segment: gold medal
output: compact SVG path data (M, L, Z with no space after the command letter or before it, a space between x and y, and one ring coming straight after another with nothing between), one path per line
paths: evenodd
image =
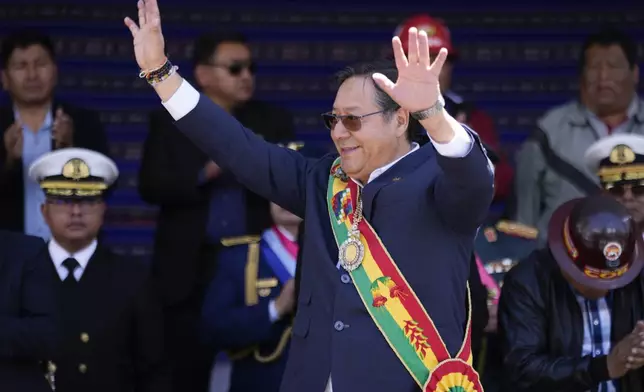
M339 259L342 267L346 270L350 272L358 268L361 264L364 258L364 246L359 239L359 233L351 233L352 235L346 240L342 244L339 250Z
M360 189L357 190L357 207L354 212L353 217L353 223L348 237L341 245L339 249L339 260L342 267L349 272L353 271L360 266L364 258L365 251L364 246L360 240L360 234L358 226L362 218L362 199Z

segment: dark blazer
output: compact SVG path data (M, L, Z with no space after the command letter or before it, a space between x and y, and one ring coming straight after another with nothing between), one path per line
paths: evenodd
M138 260L117 255L99 245L77 285L73 291L66 291L50 259L49 273L56 281L56 293L59 301L60 327L62 338L62 348L51 359L56 365L55 379L57 392L88 392L139 391L158 392L170 391L171 380L164 352L163 317L160 304L151 288L147 266Z
M209 217L210 196L214 186L230 186L232 182L236 183L232 175L224 173L219 178L204 186L199 185L198 175L210 158L174 128L173 119L164 110L151 113L149 131L144 146L138 187L141 198L148 203L160 206L157 223L153 261L153 271L166 304L175 304L195 295L193 291L196 285L205 286L209 280L199 281L200 277L210 277L209 269L213 264L212 258L202 258L202 246L206 240L206 230ZM235 112L235 116L248 127L271 142L291 141L294 137L293 115L282 109L257 101L252 101ZM249 234L259 234L271 224L268 202L251 192L247 192L247 226Z
M0 138L0 190L0 228L13 231L24 232L24 202L23 165L22 160L15 161L9 170L5 167L7 154L4 143L4 138ZM99 117L96 112L80 108L63 103L54 103L53 108L62 107L65 113L71 117L74 123L73 146L90 149L109 155L108 150L107 138ZM4 135L7 128L15 122L13 107L10 105L0 107L0 135ZM51 149L55 148L53 139Z
M203 95L196 107L176 123L178 128L225 169L232 171L243 185L303 218L306 232L302 257L306 264L303 269L297 311L293 327L289 360L281 388L282 392L323 391L330 375L336 391L410 391L419 389L406 369L389 346L367 312L351 280L336 268L338 251L328 216L326 192L331 165L336 156L332 153L313 163L298 152L267 143L242 126ZM466 286L476 230L487 214L493 195L493 174L476 133L469 131L474 141L473 147L465 158L450 158L438 155L431 143L408 155L363 188L363 214L374 228L432 318L451 354L455 355L463 343L466 314Z
M44 368L40 362L54 353L57 342L55 311L55 302L51 294L54 282L51 278L47 255L47 249L43 240L39 238L6 231L0 231L0 389L4 392L52 392L45 378Z
M203 331L208 342L213 343L217 349L229 352L232 365L229 392L278 392L285 367L287 358L291 319L289 316L272 324L269 314L269 302L280 295L282 287L276 274L261 252L258 254L251 251L251 246L267 246L251 240L246 243L223 248L219 253L217 270L206 294L202 314ZM257 292L257 302L248 301L246 294L248 290ZM257 263L257 274L250 275L245 272L251 268L251 264Z

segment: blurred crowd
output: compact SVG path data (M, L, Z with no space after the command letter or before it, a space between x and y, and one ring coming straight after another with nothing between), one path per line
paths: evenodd
M84 107L83 103L58 100L55 88L60 77L54 43L45 33L23 29L4 38L0 50L2 86L10 101L0 108L0 230L0 391L136 391L215 392L278 391L286 362L293 319L297 309L302 257L303 219L243 187L232 174L177 131L172 116L163 108L151 113L138 178L138 193L145 202L159 207L151 265L131 256L114 254L103 242L102 230L110 196L119 186L119 169L110 156L106 133L97 113ZM600 28L582 40L578 63L579 95L543 113L513 158L504 151L490 114L452 89L453 69L459 65L458 46L443 21L425 14L404 19L395 31L407 51L405 33L411 26L427 32L432 57L445 47L450 54L439 78L447 112L478 133L495 168L495 202L505 206L501 215L493 213L478 230L470 270L473 361L487 391L644 391L644 292L642 231L644 218L644 103L638 94L639 74L637 45L628 34L615 28ZM262 138L316 159L330 152L324 147L298 139L291 111L254 98L256 63L245 35L237 32L206 33L195 40L192 62L193 80L201 92ZM60 314L55 320L63 335L54 344L44 312L51 306ZM41 249L50 269L43 270L29 264ZM422 145L429 141L423 129L412 129L413 140ZM21 256L27 265L12 272L6 264ZM43 384L26 381L33 372L41 373ZM15 287L12 274L25 274L24 284ZM13 246L25 250L24 256L12 253ZM615 228L609 237L605 225Z

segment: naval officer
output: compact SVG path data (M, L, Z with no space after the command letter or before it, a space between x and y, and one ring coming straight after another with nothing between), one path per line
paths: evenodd
M98 152L79 148L68 148L45 154L32 164L29 170L29 177L39 184L46 196L41 211L53 236L48 244L50 276L55 280L54 289L50 295L56 298L61 339L60 349L50 358L47 376L57 392L112 392L117 391L140 392L164 392L169 390L170 380L164 356L161 306L149 285L148 268L145 263L112 253L97 237L102 225L106 208L105 193L118 177L117 166L111 159Z
M644 136L632 134L615 134L608 137L600 139L589 147L585 154L585 162L589 172L594 173L598 176L600 185L606 193L611 195L627 208L637 224L640 230L644 230Z

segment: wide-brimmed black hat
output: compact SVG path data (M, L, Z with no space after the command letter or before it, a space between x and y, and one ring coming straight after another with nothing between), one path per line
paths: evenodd
M613 198L605 195L599 195L572 200L560 206L553 214L549 222L548 243L551 252L561 269L574 281L586 287L605 290L616 289L627 285L640 274L644 265L644 242L640 231L626 208Z

